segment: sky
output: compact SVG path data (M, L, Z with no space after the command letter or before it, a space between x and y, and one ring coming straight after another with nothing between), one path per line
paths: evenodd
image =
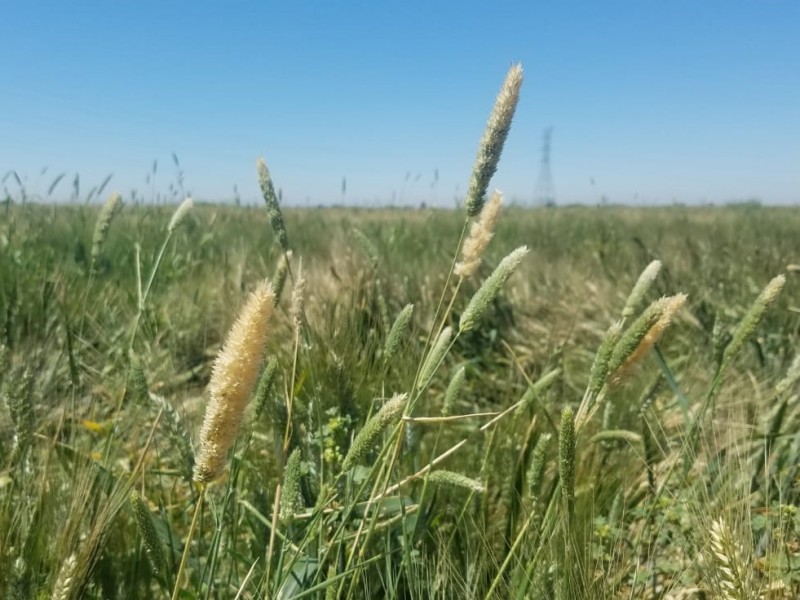
M101 202L113 190L151 202L191 194L196 200L258 202L256 158L264 156L285 203L300 206L346 202L353 205L394 204L452 206L464 195L482 131L508 67L520 61L526 74L516 116L493 184L508 200L531 205L542 195L541 174L543 130L552 127L549 170L557 203L718 203L756 199L768 204L800 203L800 3L795 0L629 0L450 2L288 2L14 1L0 0L0 174L7 192L16 197L21 193L12 169L31 199L69 201L77 173L81 201L110 174Z

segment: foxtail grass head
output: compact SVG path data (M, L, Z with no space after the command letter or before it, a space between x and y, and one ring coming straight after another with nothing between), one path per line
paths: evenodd
M758 296L738 326L730 342L725 349L722 358L722 368L726 368L757 328L764 316L768 308L778 297L786 281L785 276L779 275L771 280Z
M407 304L397 316L389 332L385 343L383 357L385 363L388 364L397 356L409 327L414 308L414 304Z
M93 272L97 272L97 262L101 255L103 246L107 237L111 222L121 209L123 204L121 195L115 192L106 202L103 206L96 222L93 237L91 256L91 268Z
M466 210L469 217L474 217L480 213L485 201L485 197L488 186L496 170L513 118L518 103L523 77L522 66L518 64L511 67L501 88L483 134L478 150L465 203Z
M346 472L353 468L368 452L386 429L400 418L407 403L407 394L396 394L382 406L378 412L369 419L355 437L342 463L342 472Z
M495 191L488 202L481 211L479 218L472 223L469 234L463 245L462 252L462 259L455 264L454 272L457 276L465 278L472 276L477 270L480 265L481 259L487 246L493 237L503 200L502 195L499 191Z
M192 198L187 197L176 209L171 218L167 228L170 233L174 232L183 222L194 205Z
M644 270L641 274L629 295L622 313L623 319L628 318L634 315L636 310L659 274L662 265L660 260L653 260Z
M228 453L238 432L244 412L259 374L268 332L268 325L274 306L274 296L269 282L265 280L251 293L232 328L214 364L209 385L209 402L201 429L199 450L194 469L194 480L199 483L207 483L214 480L222 473Z
M477 480L456 472L445 470L437 470L432 472L428 476L428 481L436 485L447 487L472 493L481 494L485 492L485 488L483 484Z
M504 284L517 268L522 260L529 251L526 246L521 246L504 258L491 275L487 278L479 289L473 296L461 316L459 324L459 332L465 332L474 329L489 306L498 294Z
M275 192L274 186L267 166L263 158L259 158L257 162L257 167L259 182L265 202L271 226L284 252L288 251L289 247L288 242L288 237L278 197Z
M672 321L675 316L686 303L687 296L681 293L674 296L662 298L652 303L631 325L621 336L612 353L608 365L608 373L612 380L616 382L636 364L641 360L660 338Z

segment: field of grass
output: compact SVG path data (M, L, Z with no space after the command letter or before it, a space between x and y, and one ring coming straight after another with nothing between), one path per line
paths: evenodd
M797 351L800 331L800 211L748 205L722 208L517 208L486 194L514 112L522 71L512 66L487 125L462 211L427 210L281 209L264 162L257 169L267 208L195 205L188 199L177 207L141 205L113 194L103 207L5 202L0 208L0 599L558 598L739 599L800 597L800 355Z
M402 597L792 598L800 594L797 467L800 454L796 299L799 215L793 208L577 208L501 211L495 235L475 275L447 280L465 217L452 211L344 210L285 211L291 271L267 328L265 377L247 409L224 474L202 490L191 478L212 364L248 293L277 270L282 254L263 208L196 206L168 233L172 209L127 206L111 220L106 237L92 245L98 210L82 207L8 206L0 224L0 314L2 318L2 410L0 414L0 594L2 598L168 598L176 582L192 519L199 505L178 598ZM621 348L651 301L681 292L688 298L654 346L636 349L657 320L649 319L628 351L641 354L616 372L594 377L613 324L622 322ZM468 302L504 256L524 243L531 250L471 329L458 333ZM655 259L663 262L657 277L619 321L639 274ZM365 426L390 397L403 393L410 402L392 417ZM408 303L414 310L387 362L387 342L395 320ZM788 278L777 299L758 295L781 272ZM453 339L437 353L433 339L444 326L452 327ZM294 288L306 280L302 312ZM432 352L434 360L420 377L420 366Z

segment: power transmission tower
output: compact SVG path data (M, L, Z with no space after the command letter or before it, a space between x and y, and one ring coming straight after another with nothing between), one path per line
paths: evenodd
M548 127L543 131L542 146L542 154L539 173L535 193L535 204L542 206L555 206L556 202L551 169L551 142L553 127Z

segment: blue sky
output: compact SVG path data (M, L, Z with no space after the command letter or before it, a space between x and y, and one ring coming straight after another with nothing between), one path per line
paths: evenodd
M14 168L30 194L45 197L55 176L67 172L51 199L68 199L75 173L80 173L81 195L113 173L108 189L146 197L178 186L172 153L179 157L185 190L198 199L231 200L235 184L243 201L258 200L255 159L263 154L288 204L328 203L342 200L341 181L347 177L347 203L433 203L449 207L465 190L483 126L509 65L521 61L526 77L515 122L493 185L520 202L533 201L539 174L542 130L552 125L552 176L558 202L596 202L602 197L625 203L720 202L758 197L767 203L800 202L800 1L668 0L513 2L45 2L3 2L0 29L0 175ZM17 183L9 176L3 184L16 195ZM159 161L155 177L147 183L154 161Z

